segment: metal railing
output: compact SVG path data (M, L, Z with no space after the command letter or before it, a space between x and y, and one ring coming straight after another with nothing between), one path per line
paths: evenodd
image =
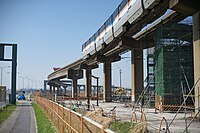
M36 95L35 100L40 107L45 111L49 118L60 133L70 132L71 133L115 133L109 129L105 129L103 126L87 117L75 112L70 109L66 108L59 104L44 98L37 96Z

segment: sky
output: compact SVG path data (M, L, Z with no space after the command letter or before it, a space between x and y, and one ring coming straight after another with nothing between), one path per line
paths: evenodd
M47 76L52 72L54 67L63 67L73 62L81 57L81 47L84 42L93 35L114 11L121 1L122 0L46 0L0 0L0 43L14 43L18 44L18 64L17 68L18 78L18 82L17 89L22 88L22 86L36 88L43 87L43 80L47 79ZM130 58L126 58L118 62L112 64L112 77L113 85L119 85L119 70L122 69L122 86L130 88L131 86L131 65ZM10 89L10 68L8 67L3 69L3 84L8 86ZM100 77L100 84L103 84L103 73L102 64L100 64L98 69L93 70L93 75ZM0 61L0 67L11 66L11 62L4 62ZM5 56L9 58L11 55L11 48L7 46ZM80 79L78 83L84 83L86 79ZM130 53L126 53L123 57L130 57Z

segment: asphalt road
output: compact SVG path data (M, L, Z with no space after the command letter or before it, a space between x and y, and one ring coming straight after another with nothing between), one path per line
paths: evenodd
M18 105L16 109L12 114L5 122L0 125L0 133L36 133L37 131L36 122L34 112L30 101L26 101L22 100L20 102L19 100L17 105Z

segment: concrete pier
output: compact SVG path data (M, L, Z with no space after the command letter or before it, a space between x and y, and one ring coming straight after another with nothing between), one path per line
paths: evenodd
M103 91L104 92L103 94L103 98L105 102L111 102L112 100L111 95L112 81L111 67L111 63L109 62L105 62L103 67L104 75Z
M139 96L143 90L144 89L143 84L143 50L137 49L138 50L134 49L131 52L131 61L132 77L132 101L135 102L136 102L136 101L139 97Z

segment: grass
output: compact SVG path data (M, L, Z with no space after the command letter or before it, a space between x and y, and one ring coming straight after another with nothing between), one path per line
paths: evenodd
M30 98L34 98L34 97L33 93L31 96L30 94Z
M36 103L32 102L32 105L34 109L37 123L38 131L38 133L54 133L55 131L55 130L52 125L45 113L43 111Z
M4 122L12 113L16 108L16 105L8 105L2 109L0 109L0 124Z
M128 122L113 122L110 127L111 130L117 133L129 133L133 127L134 125L134 123Z

